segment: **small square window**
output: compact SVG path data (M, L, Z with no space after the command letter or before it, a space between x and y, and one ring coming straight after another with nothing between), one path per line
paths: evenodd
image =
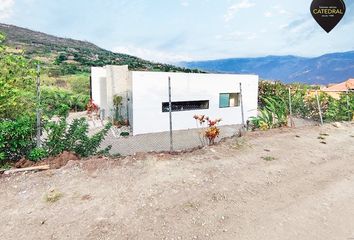
M219 107L221 108L236 107L240 106L240 94L238 93L221 93L219 99Z

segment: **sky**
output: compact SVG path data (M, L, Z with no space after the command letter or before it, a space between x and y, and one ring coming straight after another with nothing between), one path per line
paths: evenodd
M19 0L0 0L0 22L28 28L62 37L68 37L92 42L103 48L117 52L129 54L157 62L166 62L170 63L182 61L203 60L239 57L255 57L271 55L294 55L308 57L318 56L327 53L349 51L354 50L354 0L345 0L347 11L344 17L337 27L328 34L315 22L310 13L310 0L171 0Z

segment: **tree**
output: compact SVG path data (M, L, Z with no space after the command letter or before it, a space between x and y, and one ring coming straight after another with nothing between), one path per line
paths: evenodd
M26 59L21 55L10 54L6 52L6 48L3 43L6 38L4 34L0 33L0 104L0 119L13 119L20 115L23 115L27 113L32 112L35 105L35 80L36 72L30 61Z

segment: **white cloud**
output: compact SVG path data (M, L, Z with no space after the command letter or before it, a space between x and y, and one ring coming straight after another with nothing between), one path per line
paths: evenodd
M278 6L274 6L273 8L275 13L276 13L280 15L291 15L291 13L285 9L280 6L276 5Z
M291 13L290 12L281 7L281 6L278 5L271 8L273 9L270 11L266 11L264 14L264 16L270 18L268 17L272 17L280 15L289 15L290 17Z
M13 11L13 8L15 4L15 0L0 0L0 20L8 19L12 15Z
M237 31L239 32L234 32L224 35L216 35L215 38L219 40L232 41L240 42L253 40L257 39L258 35L257 33L253 32L247 32ZM262 33L264 33L263 31Z
M242 9L245 9L253 7L257 4L251 2L248 0L242 0L241 2L231 5L228 9L226 15L225 13L224 18L225 22L228 22L232 20L237 12Z
M273 13L269 11L268 11L264 13L264 16L267 17L272 17L273 15Z
M183 0L181 1L181 5L184 7L188 7L189 5L189 1Z
M190 56L182 54L174 54L170 52L166 52L157 50L142 48L130 45L131 46L118 46L113 48L113 52L120 53L128 54L129 55L136 56L143 59L152 61L156 62L167 63L171 63L183 61L188 61L195 60Z

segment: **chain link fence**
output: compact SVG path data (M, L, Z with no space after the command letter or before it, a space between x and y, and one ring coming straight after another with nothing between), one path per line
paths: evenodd
M242 111L242 114L235 114L235 123L241 124L227 125L223 125L223 122L212 123L217 119L207 119L206 115L202 123L194 118L196 114L204 114L210 111L209 101L196 101L172 102L173 98L171 84L167 90L169 98L168 101L161 103L161 111L163 114L163 120L164 127L160 129L166 129L169 125L169 130L162 132L157 132L133 135L133 129L128 119L130 115L133 111L130 97L125 101L121 101L119 106L111 109L107 112L100 112L99 116L88 118L90 129L90 134L97 133L106 123L112 122L113 126L106 137L101 147L104 148L108 146L112 146L110 153L114 155L118 154L123 156L132 155L137 153L156 152L164 152L187 151L203 147L210 144L211 140L211 136L215 135L215 143L224 139L239 135L244 121L243 117L242 96L242 89L240 93L239 83L235 82L235 89L236 95L230 95L230 102L238 107L233 109L238 113ZM154 119L145 119L150 124L162 124L160 123L154 123ZM185 113L183 118L180 117L180 112ZM181 124L183 121L189 121L185 124ZM182 125L190 126L186 129ZM144 111L149 111L149 109L144 109ZM136 112L141 109L135 109ZM184 129L186 130L175 130L177 129ZM157 111L152 109L151 112Z
M204 112L202 111L193 111L193 109L208 109L209 107L203 101L179 104L175 104L170 100L174 97L170 95L169 102L162 103L162 111L169 115L165 124L170 126L170 131L161 132L155 133L141 134L133 136L133 130L128 121L127 117L132 109L129 109L129 101L126 101L120 109L112 109L108 113L111 117L106 120L92 117L88 119L90 127L90 133L94 134L100 130L103 126L109 122L113 123L113 126L102 144L102 148L112 146L110 153L114 155L121 155L126 156L138 153L157 152L186 151L203 147L209 144L210 142L207 136L208 132L216 130L208 128L208 120L213 121L206 118L201 126L199 120L193 119L195 112ZM354 91L340 92L323 92L319 90L310 90L298 88L294 89L290 88L282 92L282 94L276 94L270 95L277 102L283 102L284 109L280 109L274 108L271 113L274 119L278 118L278 111L284 111L286 123L281 126L294 127L300 127L308 125L317 125L331 122L344 121L352 121L354 113ZM217 136L215 143L227 138L240 135L245 126L250 129L248 125L252 123L251 119L244 119L242 96L242 89L237 101L238 107L236 111L242 111L242 118L234 120L242 124L229 125L225 126L221 124L217 126ZM185 130L175 130L175 126L178 120L174 115L183 111L190 113L190 119L185 119L185 121L195 121L195 127ZM260 100L259 107L260 115L266 104L264 101ZM263 94L259 99L263 99Z
M323 125L325 123L337 122L344 121L353 121L354 113L354 91L332 91L328 92L319 90L308 90L294 89L296 90L289 89L289 101L288 99L289 111L290 125L296 128L296 123L291 119L298 118L315 122L315 123Z

